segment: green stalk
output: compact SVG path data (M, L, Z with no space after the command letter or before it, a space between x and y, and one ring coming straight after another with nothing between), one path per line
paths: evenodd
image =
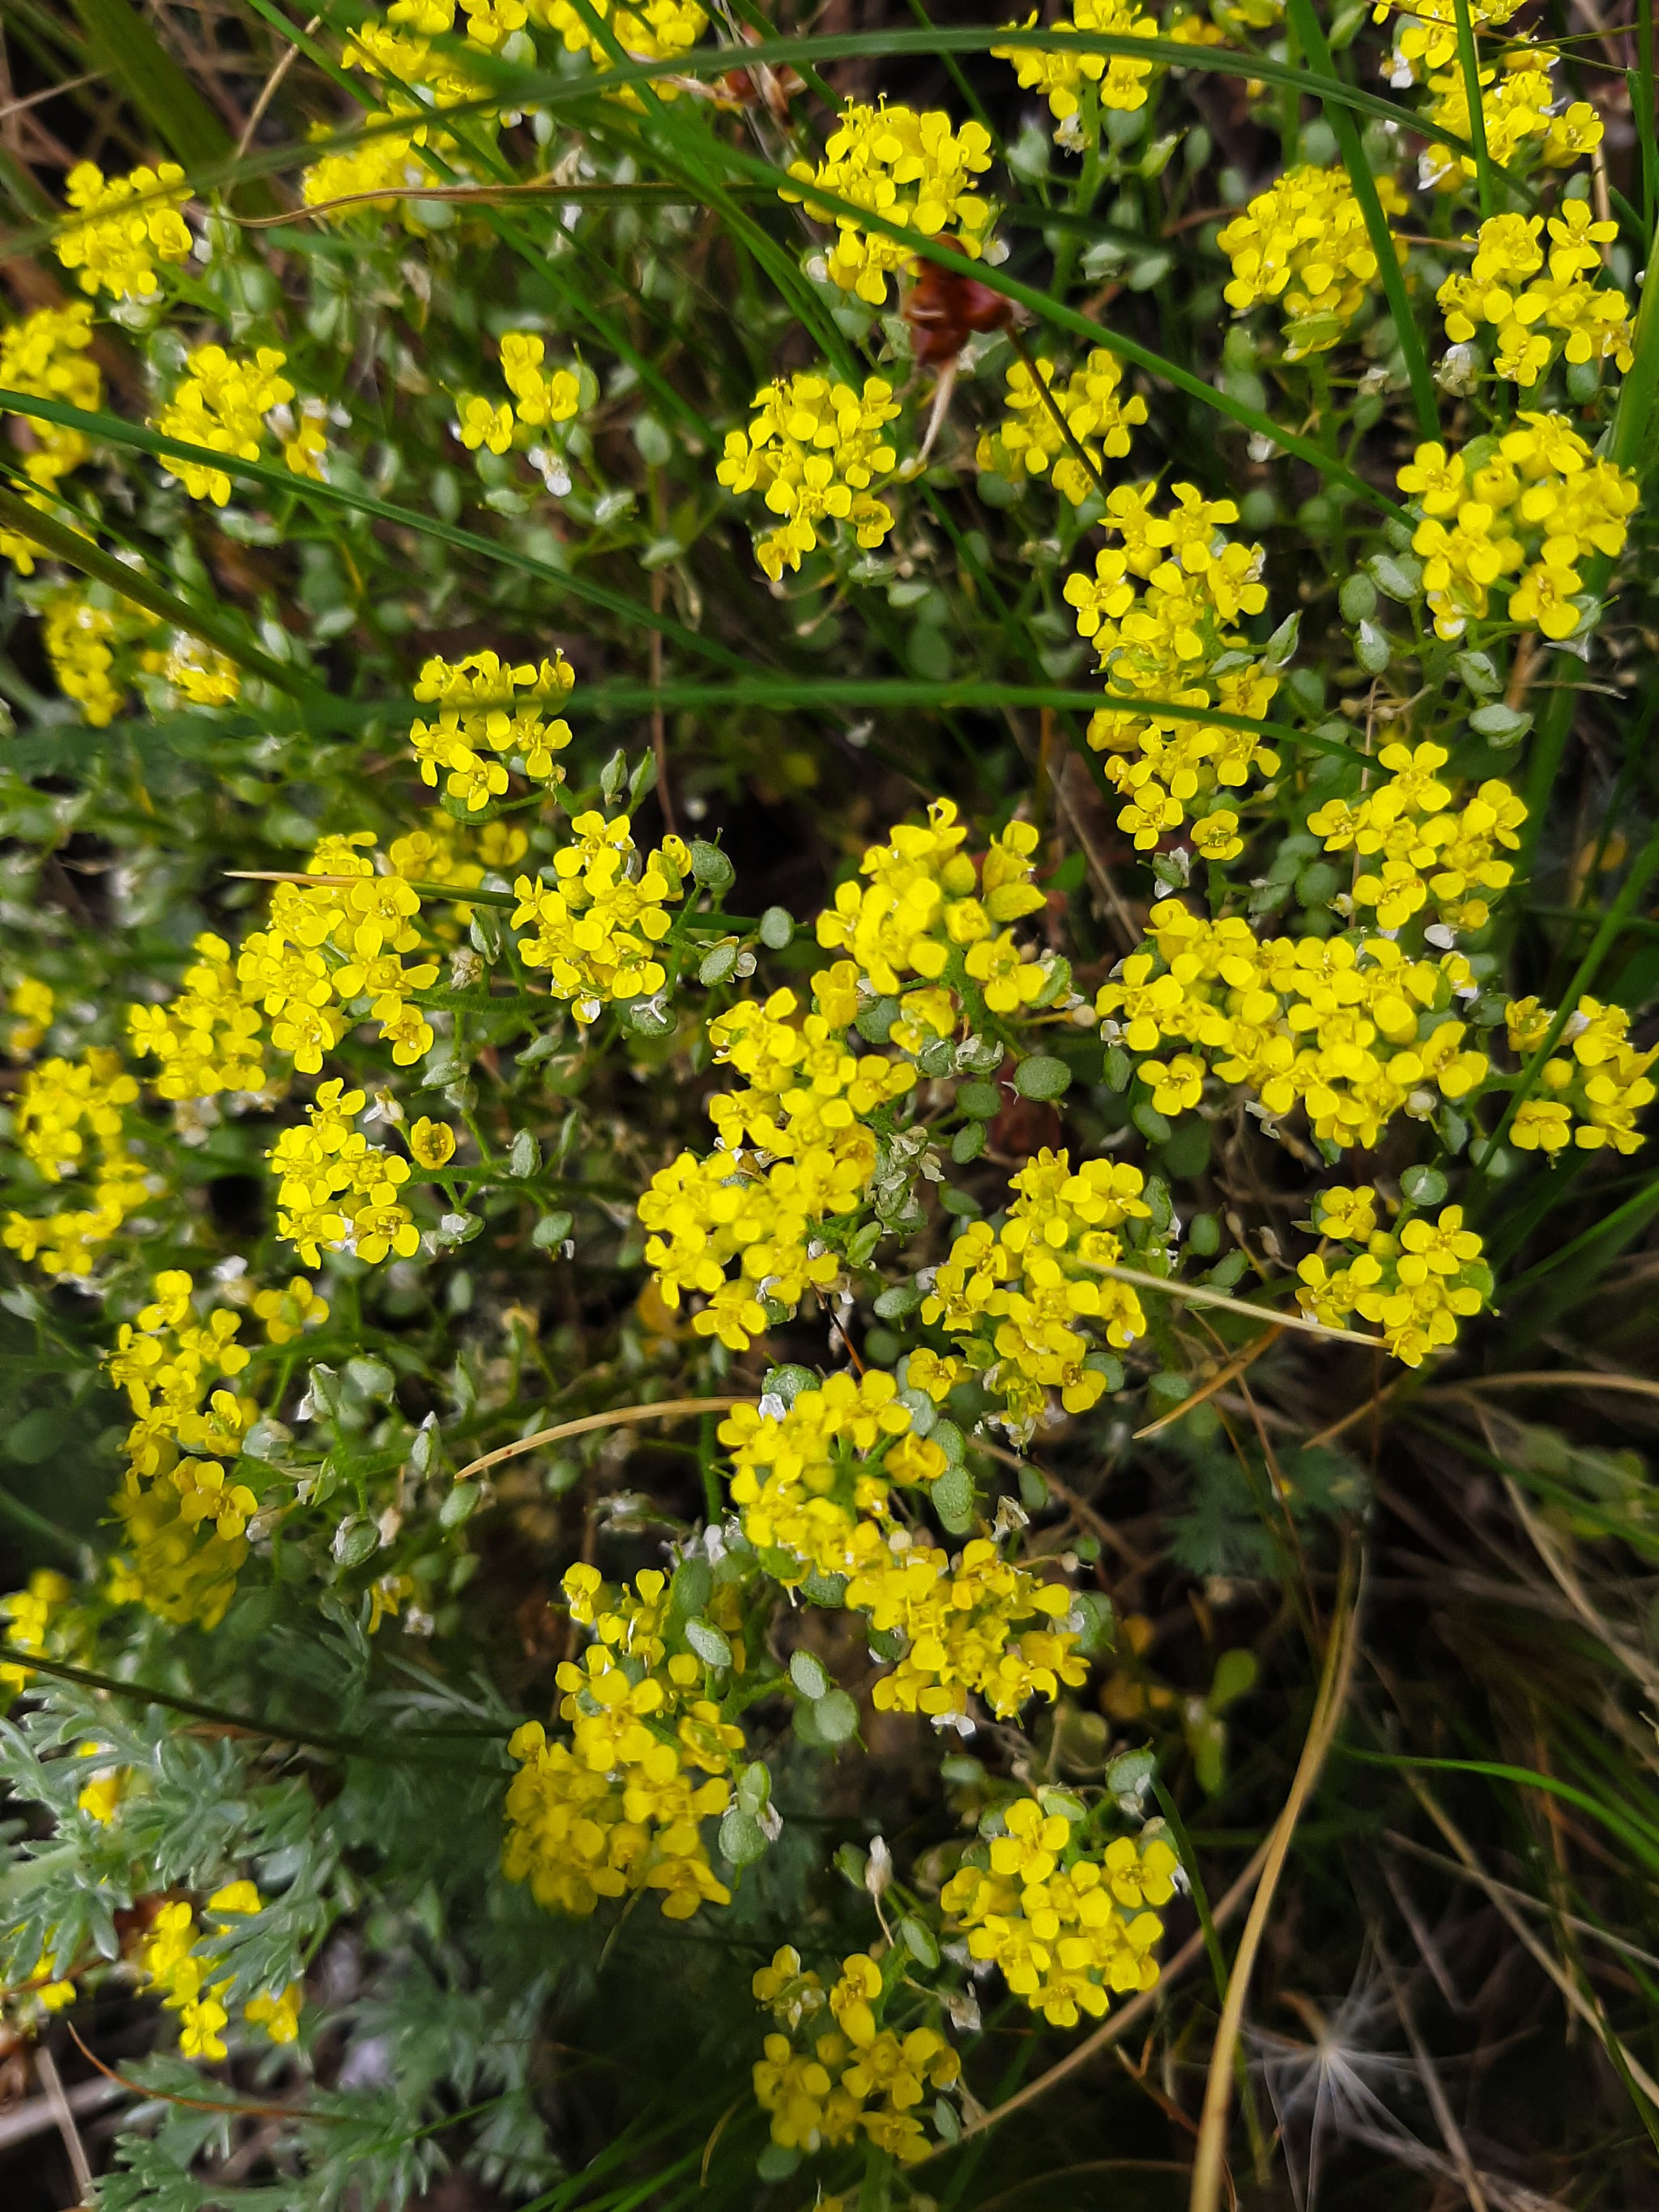
M1632 367L1623 380L1608 436L1607 459L1635 475L1640 492L1659 457L1659 230L1650 234L1647 252L1648 282L1644 285L1635 325ZM1524 794L1528 816L1516 865L1517 879L1529 878L1572 722L1577 695L1569 687L1571 672L1579 664L1575 654L1559 650L1553 656L1550 676L1555 685L1540 719L1532 748ZM1613 571L1613 559L1599 553L1583 567L1584 589L1599 600Z
M1655 140L1659 129L1659 110L1656 109L1655 48L1655 22L1653 0L1637 0L1637 64L1632 92L1632 115L1638 135L1645 227L1650 231L1659 221L1659 148Z
M13 491L0 488L0 524L33 543L44 551L189 635L206 640L239 666L305 704L327 695L301 671L281 663L249 641L237 626L223 620L217 612L194 607L97 546L88 537L39 510Z
M1650 880L1659 872L1659 832L1643 847L1623 887L1603 919L1570 983L1544 1040L1527 1064L1516 1088L1510 1092L1497 1127L1486 1140L1477 1169L1476 1186L1488 1176L1490 1162L1522 1103L1529 1097L1546 1064L1559 1042L1578 1000L1594 980L1607 951L1614 942Z
M176 440L101 410L82 410L27 394L0 390L0 413L12 412L82 431L93 439L166 459L177 459L217 469L235 480L303 497L313 503L380 520L532 576L643 629L651 629L696 655L736 671L750 667L750 659L689 629L641 602L535 558L514 547L477 535L430 515L311 478L296 477L284 467L254 462ZM32 507L27 523L14 523L43 543ZM220 641L192 616L198 635ZM118 585L127 597L149 605L125 585ZM238 647L246 665L247 647Z
M1454 0L1460 68L1465 86L1469 117L1469 132L1475 163L1480 204L1483 222L1497 212L1492 166L1486 138L1478 56L1468 0Z
M1378 271L1405 362L1421 438L1431 441L1438 436L1438 402L1421 336L1415 321L1395 244L1352 109L1339 101L1326 100L1324 112L1336 140L1378 264ZM1287 0L1289 21L1310 61L1325 76L1334 79L1340 75L1310 0Z

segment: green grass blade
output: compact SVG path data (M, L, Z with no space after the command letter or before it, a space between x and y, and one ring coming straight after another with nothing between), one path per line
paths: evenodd
M191 172L226 159L234 151L228 131L176 59L165 49L153 27L127 0L71 0L95 59L170 154Z
M0 523L31 541L49 554L186 633L210 642L239 666L306 704L328 696L312 679L263 652L213 611L197 609L100 549L82 533L38 510L12 490L0 489Z
M1422 1757L1413 1754L1369 1752L1340 1740L1332 1748L1343 1756L1364 1764L1414 1771L1449 1771L1477 1775L1544 1791L1589 1814L1627 1845L1650 1869L1659 1873L1659 1827L1633 1814L1613 1808L1598 1796L1552 1776L1498 1761Z
M580 694L582 704L599 713L633 714L655 708L702 711L742 705L790 713L820 707L996 710L1018 707L1087 713L1111 705L1138 708L1150 713L1248 731L1278 743L1349 759L1353 750L1340 741L1297 730L1290 725L1239 715L1205 706L1098 690L984 681L972 678L956 680L823 678L813 671L795 679L757 677L727 684L670 683L660 686L618 680L590 686Z
M1540 1044L1526 1064L1517 1087L1510 1093L1498 1122L1477 1163L1476 1188L1487 1178L1488 1164L1521 1107L1531 1095L1545 1066L1559 1044L1580 997L1594 981L1601 963L1649 883L1659 869L1659 836L1656 832L1638 854L1625 883L1603 918L1562 997L1561 1005Z
M296 477L284 467L253 462L176 440L103 411L82 410L28 395L0 390L0 412L11 411L83 431L89 437L167 459L178 459L220 470L234 479L410 530L555 586L569 595L663 635L664 639L717 665L747 670L750 661L635 600L507 545L444 522L438 518L313 479Z
M1352 111L1340 101L1326 101L1324 113L1334 135L1378 264L1379 274L1406 365L1420 434L1426 441L1437 439L1439 433L1437 396L1388 222ZM1335 80L1338 73L1311 0L1288 0L1288 19L1303 48L1321 75Z
M1496 211L1492 164L1486 132L1479 62L1468 0L1454 0L1459 63L1465 89L1476 171L1479 200L1483 220L1489 219Z

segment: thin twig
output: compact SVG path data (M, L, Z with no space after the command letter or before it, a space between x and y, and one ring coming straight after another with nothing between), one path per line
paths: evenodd
M1135 1441L1146 1440L1173 1425L1238 1376L1276 1341L1281 1331L1276 1324L1234 1355L1232 1358L1219 1369L1193 1395L1182 1400L1170 1411L1133 1433Z
M238 161L246 154L270 101L301 52L298 44L290 44L276 64L257 99L235 149L235 157ZM310 37L319 27L324 19L319 15L313 15L305 27L303 36Z
M94 2179L75 2116L49 2047L43 2042L35 2052L35 2069L68 2155L77 2191L77 2204L83 2208L91 2205L94 2192Z
M754 1403L753 1398L729 1396L674 1400L647 1405L638 1405L580 1418L542 1430L485 1454L459 1471L454 1480L463 1481L498 1463L562 1439L607 1428L694 1413L729 1410L738 1406Z
M1307 1440L1304 1449L1311 1449L1330 1443L1368 1417L1380 1413L1382 1407L1410 1378L1402 1375Z
M9 101L0 108L0 123L9 122L12 118L86 85L100 81L108 72L100 70L88 73L60 83L55 83L30 95Z
M1409 2005L1407 1988L1373 1929L1371 1944L1443 2140L1454 2162L1472 2212L1489 2212L1487 2200L1462 2133L1457 2124L1434 2063L1417 2027Z
M1233 2086L1233 2062L1254 1966L1300 1814L1319 1777L1346 1701L1357 1647L1358 1618L1354 1553L1346 1552L1326 1646L1325 1662L1310 1729L1285 1802L1269 1837L1261 1875L1230 1972L1226 1995L1211 2053L1189 2205L1191 2212L1218 2212L1225 2166L1227 2122Z
M1441 1870L1474 1883L1494 1896L1500 1894L1530 1911L1553 1917L1577 1933L1599 1942L1654 1970L1659 1972L1659 1955L1644 1949L1587 1920L1568 1913L1520 1888L1501 1882L1490 1875L1480 1874L1394 1830L1383 1830L1382 1839L1391 1846Z
M1655 2107L1659 2110L1659 2087L1614 2032L1598 2003L1587 1998L1579 1986L1523 1923L1502 1892L1504 1886L1493 1883L1465 1838L1420 1778L1407 1771L1405 1778L1413 1795L1462 1862L1471 1880L1486 1890L1500 1917L1571 2008L1612 2053L1616 2051L1625 2073Z
M237 2117L270 2118L287 2121L297 2120L337 2122L348 2118L347 2113L233 2100L212 2100L195 2098L144 2085L105 2063L88 2048L70 2022L65 2022L68 2032L84 2057L102 2076L148 2102L162 2102L185 2108Z

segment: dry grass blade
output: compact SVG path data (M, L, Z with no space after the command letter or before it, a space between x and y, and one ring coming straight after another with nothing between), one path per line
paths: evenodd
M1458 1828L1419 1778L1408 1774L1406 1778L1412 1792L1455 1853L1470 1879L1484 1890L1519 1942L1558 1989L1565 2002L1621 2063L1623 2071L1655 2108L1659 2110L1659 2087L1612 2028L1599 2004L1586 1997L1583 1990L1519 1918L1504 1888L1491 1879Z
M38 2047L35 2056L36 2071L68 2156L76 2183L78 2205L85 2208L92 2203L95 2191L94 2179L79 2128L50 2050L44 2043Z
M1411 2009L1407 1989L1373 1929L1371 1935L1373 1949L1443 2139L1458 2172L1471 2212L1489 2212L1488 2200L1431 2057L1418 2028Z
M1392 1848L1486 1890L1491 1896L1501 1895L1526 1910L1555 1919L1581 1936L1602 1944L1659 1972L1659 1955L1639 1948L1585 1919L1558 1911L1556 1907L1522 1890L1480 1873L1393 1830L1383 1831L1383 1840Z
M1659 1399L1659 1382L1642 1377L1593 1370L1533 1370L1474 1377L1446 1389L1443 1395L1469 1395L1493 1389L1540 1387L1601 1389Z
M753 1403L751 1397L726 1397L672 1400L648 1405L636 1405L583 1417L544 1429L485 1454L457 1472L455 1481L461 1482L495 1465L555 1442L576 1436L654 1419L729 1410L737 1406Z
M1285 1328L1318 1338L1375 1350L1379 1340L1361 1332L1337 1328L1297 1313L1272 1311L1200 1285L1190 1284L1119 1265L1080 1259L1078 1263L1090 1271L1140 1289L1161 1293L1189 1304L1229 1313L1264 1324L1271 1332Z
M1224 2176L1227 2125L1233 2085L1233 2062L1254 1966L1297 1822L1322 1771L1346 1701L1358 1644L1358 1608L1352 1551L1345 1557L1342 1579L1327 1638L1325 1662L1311 1723L1285 1803L1269 1837L1261 1878L1232 1966L1210 2061L1189 2203L1191 2212L1218 2212Z
M1276 1324L1219 1368L1193 1393L1161 1417L1133 1431L1135 1441L1147 1439L1172 1425L1236 1379L1273 1346L1282 1332Z

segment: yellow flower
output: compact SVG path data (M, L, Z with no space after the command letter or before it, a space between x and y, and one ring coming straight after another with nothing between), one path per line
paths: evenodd
M408 1141L411 1155L420 1165L430 1170L440 1170L453 1158L456 1149L456 1135L450 1127L423 1117L415 1122L409 1132Z

